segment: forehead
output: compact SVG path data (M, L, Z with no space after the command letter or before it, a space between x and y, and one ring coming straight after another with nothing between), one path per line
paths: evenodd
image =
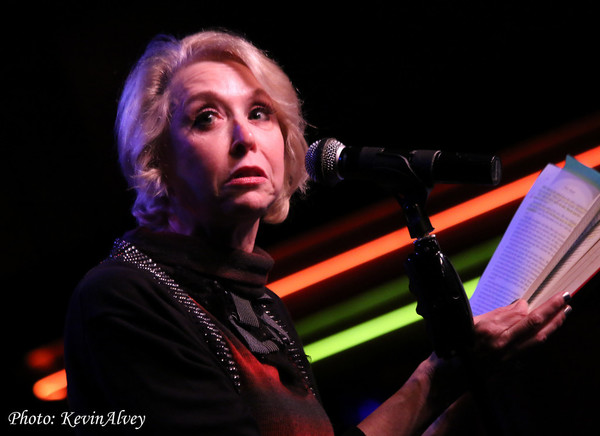
M249 68L235 61L212 61L207 60L194 63L184 67L175 74L172 83L172 92L174 97L178 100L188 98L196 94L209 91L213 93L221 94L231 96L244 96L250 94L254 94L262 89L258 82L249 69Z

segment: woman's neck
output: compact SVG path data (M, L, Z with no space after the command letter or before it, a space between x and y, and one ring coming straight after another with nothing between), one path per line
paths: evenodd
M260 222L260 220L256 220L248 223L244 222L229 226L217 225L203 225L199 223L190 224L183 221L172 215L169 219L169 226L168 230L176 233L193 236L200 236L206 239L211 245L227 247L237 249L248 252L253 252L256 238Z

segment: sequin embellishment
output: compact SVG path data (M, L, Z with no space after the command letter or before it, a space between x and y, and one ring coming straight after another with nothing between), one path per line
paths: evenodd
M187 312L191 314L198 325L202 333L204 338L217 357L236 388L239 392L241 386L239 372L231 351L221 332L209 317L187 293L150 258L138 250L135 246L128 242L118 238L114 243L113 248L110 254L110 258L132 264L141 269L150 272L159 283L167 287L171 296L185 308Z

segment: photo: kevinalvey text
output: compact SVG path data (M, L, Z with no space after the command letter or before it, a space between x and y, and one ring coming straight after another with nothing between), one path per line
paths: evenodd
M98 414L94 412L87 415L80 415L73 412L61 412L57 420L56 415L46 414L32 414L27 410L11 412L8 416L9 425L14 425L25 426L29 425L34 426L46 426L61 425L73 428L80 426L98 426L102 427L113 426L131 426L137 430L141 429L146 419L145 415L137 415L127 414L125 410L107 412L106 414Z

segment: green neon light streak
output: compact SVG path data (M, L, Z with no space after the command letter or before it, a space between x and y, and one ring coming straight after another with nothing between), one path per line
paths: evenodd
M408 278L404 276L398 279L375 288L358 296L304 318L295 323L296 329L301 337L308 337L341 323L348 322L365 312L390 305L405 297L409 294L408 285ZM451 259L454 266L460 274L469 269L483 265L490 259L499 242L500 238L495 238L459 254Z
M344 351L406 326L422 319L416 312L416 303L412 303L352 327L307 345L304 348L306 353L310 358L313 363ZM479 278L475 278L463 284L468 297L472 296Z
M300 336L304 337L315 334L323 330L349 320L370 309L377 308L409 294L408 283L408 277L404 277L375 288L358 296L316 313L296 322L296 328Z

